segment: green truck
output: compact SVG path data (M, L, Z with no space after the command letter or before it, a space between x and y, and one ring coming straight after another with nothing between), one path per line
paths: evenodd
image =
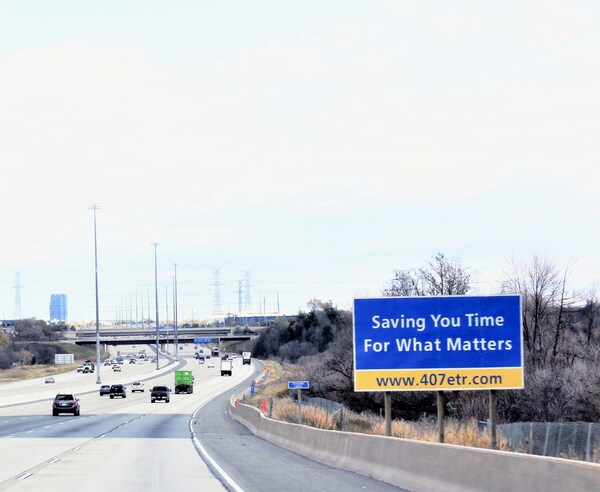
M184 393L190 394L193 393L193 387L194 377L192 371L186 370L179 370L175 372L175 394Z

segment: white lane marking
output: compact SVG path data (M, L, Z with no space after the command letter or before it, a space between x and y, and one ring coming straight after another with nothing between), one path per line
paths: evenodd
M2 422L4 423L9 423L9 420L5 420L5 421Z
M14 435L8 435L10 436L5 436L6 439L14 437Z
M75 448L74 447L73 451L77 451L81 449L81 447L79 446Z
M32 430L30 430L25 433L29 433L27 434L32 433L35 431Z
M236 484L233 480L218 464L208 453L198 440L193 430L193 422L195 421L195 417L199 410L206 404L214 398L205 402L197 408L193 414L189 422L189 428L192 435L192 439L196 447L201 454L214 468L219 474L225 482L227 482L232 489L237 492L243 492L243 489Z
M32 476L32 473L28 472L26 472L16 478L18 480L24 480Z
M55 458L51 460L50 459L49 463L53 463L52 464L57 462L60 461L61 458Z

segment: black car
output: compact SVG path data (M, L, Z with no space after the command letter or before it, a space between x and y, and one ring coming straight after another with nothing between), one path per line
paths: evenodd
M68 393L70 394L57 394L52 404L52 412L53 416L57 416L61 413L71 413L75 416L80 416L80 409L79 400L74 394Z
M115 384L110 386L110 390L109 395L111 400L115 397L119 397L126 398L126 391L125 387L121 384Z
M151 391L151 404L158 400L164 401L169 404L170 398L170 389L165 386L154 386Z
M102 385L99 390L100 397L107 394L110 394L110 385Z

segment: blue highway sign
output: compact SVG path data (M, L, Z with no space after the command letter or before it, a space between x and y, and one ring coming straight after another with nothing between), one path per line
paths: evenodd
M288 384L288 389L309 389L309 381L289 381Z

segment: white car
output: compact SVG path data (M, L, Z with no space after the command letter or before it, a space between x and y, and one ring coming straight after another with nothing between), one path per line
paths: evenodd
M133 382L131 386L131 392L145 392L144 385L142 382Z
M45 383L55 383L55 378L51 376L45 378Z
M207 368L213 368L215 367L214 363L210 362L207 364Z

